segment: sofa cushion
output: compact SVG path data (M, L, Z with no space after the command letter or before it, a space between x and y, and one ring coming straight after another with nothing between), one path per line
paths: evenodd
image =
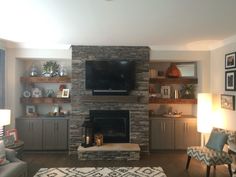
M210 135L209 139L206 145L206 147L213 149L217 151L222 151L224 146L225 143L226 145L228 134L223 133L219 132L212 131Z
M6 155L4 143L1 139L0 141L0 166L4 165L8 163L10 162L6 159Z

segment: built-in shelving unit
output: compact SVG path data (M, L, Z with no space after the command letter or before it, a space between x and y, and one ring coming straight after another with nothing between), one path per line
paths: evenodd
M181 76L176 78L166 76L166 72L169 68L171 66L171 62L151 62L149 74L150 74L149 85L149 101L151 136L150 142L152 150L162 150L185 149L189 146L193 146L200 145L200 135L197 131L197 121L196 116L191 114L194 114L193 109L197 104L196 93L194 93L198 83L198 79L196 73L196 65L193 63L187 63L186 67L192 64L192 66L195 65L195 67L188 68L187 71L183 70L184 73L181 72ZM189 94L186 94L186 89L188 89ZM186 104L183 106L180 104Z

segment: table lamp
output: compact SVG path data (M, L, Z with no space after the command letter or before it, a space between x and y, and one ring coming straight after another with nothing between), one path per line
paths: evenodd
M10 123L11 115L11 111L8 109L0 109L0 137L4 136L5 134L5 125L9 125Z
M197 131L201 133L202 133L203 137L203 145L205 145L205 133L210 133L212 129L212 120L211 122L212 114L212 94L210 93L199 93L198 96L197 113Z

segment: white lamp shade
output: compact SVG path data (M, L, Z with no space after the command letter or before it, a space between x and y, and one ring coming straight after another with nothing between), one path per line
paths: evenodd
M212 129L212 95L211 93L199 93L198 96L197 113L197 131L203 133L210 133Z
M7 109L0 109L0 126L3 126L11 124L10 123L11 115L11 111Z

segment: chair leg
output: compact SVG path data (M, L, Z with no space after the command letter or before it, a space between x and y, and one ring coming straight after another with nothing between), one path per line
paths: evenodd
M209 177L210 175L210 170L211 166L207 166L206 177Z
M191 158L191 156L188 156L186 167L186 170L188 170Z
M232 173L231 164L228 164L228 170L230 174L230 177L232 177Z

